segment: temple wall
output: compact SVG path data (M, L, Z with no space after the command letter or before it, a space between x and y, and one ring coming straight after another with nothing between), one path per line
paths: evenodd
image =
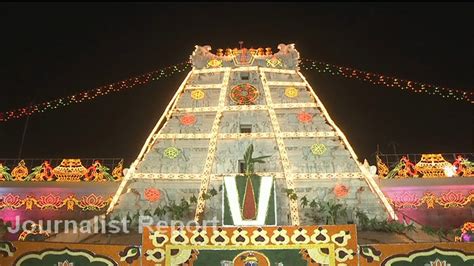
M215 112L211 112L207 113L200 113L194 114L196 118L195 124L191 125L183 125L180 121L181 115L176 115L171 117L171 119L167 121L167 125L159 132L162 134L191 133L203 133L205 134L210 132L215 118Z
M130 192L122 195L118 205L113 212L112 217L118 216L123 216L128 214L132 215L139 210L142 215L148 209L152 214L158 206L163 206L175 201L178 205L182 198L188 201L193 195L197 197L199 193L200 181L181 180L178 187L176 181L141 179L139 183L135 178L129 185ZM336 181L335 179L315 180L299 180L295 181L296 195L297 193L299 202L304 195L310 202L314 199L325 202L336 199L333 189L336 183L344 185L349 188L348 194L339 200L347 207L347 219L340 221L344 223L351 222L355 222L355 211L357 207L365 211L369 218L377 217L378 219L386 218L386 214L381 204L376 196L371 193L364 180L358 179L343 179ZM276 183L277 215L277 225L287 225L290 223L289 214L289 206L288 197L286 191L286 180L277 178ZM220 223L222 222L222 192L220 188L223 184L222 180L214 180L210 182L209 189L215 188L219 193L206 201L206 207L204 215L204 220L212 220L215 216ZM144 190L151 187L159 189L161 195L161 199L154 203L147 201L144 196ZM311 218L307 216L311 211L309 205L305 208L300 208L299 213L301 224L306 225L314 224ZM191 204L189 212L182 219L184 222L192 220L194 216L195 204ZM168 213L163 220L167 221L171 221L171 217ZM160 220L157 216L155 222Z
M312 115L311 123L302 123L298 120L297 116L302 110L276 110L277 118L282 132L324 132L333 131L332 127L329 125L321 115L320 111L314 108L305 108L305 112L306 112Z
M215 164L214 162L213 172L222 175L239 172L238 161L243 159L246 150L252 143L255 148L253 155L253 157L268 156L272 156L264 160L268 163L262 164L255 164L255 172L282 172L281 160L277 148L276 141L273 139L262 139L257 141L249 139L244 140L219 140L218 143Z
M351 159L349 152L341 146L338 139L334 138L293 138L284 140L291 166L292 172L305 173L341 173L356 172L360 171L355 161ZM314 143L322 144L326 147L326 151L320 155L312 154L311 147Z
M147 155L148 160L142 161L139 166L141 173L190 173L197 174L202 173L207 155L209 140L193 140L179 139L175 140L167 139L156 143ZM172 146L179 147L180 152L178 156L173 159L168 158L164 155L165 149Z
M224 72L219 72L217 73L205 73L193 74L190 78L188 82L188 85L192 85L211 84L218 84L222 83L223 76L222 73Z
M217 106L218 104L219 97L220 91L219 89L206 89L204 90L203 90L205 94L203 99L199 100L194 100L191 96L191 94L193 90L186 90L181 94L178 102L177 105L178 108L187 108L206 107Z
M262 132L272 132L272 125L267 111L255 111L253 112L225 112L222 117L220 126L219 133L240 133L240 125L251 125L253 133Z

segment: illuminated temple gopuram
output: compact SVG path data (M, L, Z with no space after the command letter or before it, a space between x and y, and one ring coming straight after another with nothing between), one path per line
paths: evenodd
M4 160L0 159L0 214L4 223L18 220L64 219L85 220L128 221L131 233L114 234L95 232L72 233L64 231L51 235L38 226L12 234L5 233L0 244L0 265L44 265L73 266L82 265L285 266L321 265L342 266L369 265L474 266L473 224L474 176L473 153L445 154L376 154L376 166L358 158L350 143L350 136L346 136L332 119L317 94L300 71L300 55L293 44L278 44L276 53L270 48L253 48L218 49L213 53L210 46L196 46L190 58L192 69L177 88L176 93L151 131L136 159L128 167L119 159ZM177 221L189 226L171 227Z

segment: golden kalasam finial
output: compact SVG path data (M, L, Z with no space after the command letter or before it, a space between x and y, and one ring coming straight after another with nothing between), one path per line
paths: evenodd
M232 49L228 48L225 50L225 56L229 56L232 55Z
M217 52L216 55L219 56L223 56L224 55L223 50L224 49L219 48L218 50L217 48Z
M272 55L272 48L268 47L264 49L266 50L265 55Z

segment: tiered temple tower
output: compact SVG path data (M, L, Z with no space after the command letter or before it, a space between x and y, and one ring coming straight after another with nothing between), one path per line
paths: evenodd
M254 148L254 157L272 156L255 165L255 173L263 177L271 177L270 182L255 189L262 195L264 190L272 190L267 202L273 202L276 212L272 224L287 225L311 224L298 202L302 197L323 201L338 198L350 208L364 209L370 217L394 217L393 209L373 179L374 171L367 165L360 163L348 140L330 117L314 90L299 71L299 54L293 45L279 44L277 53L272 53L271 49L218 49L214 55L209 46L197 46L191 57L193 69L189 72L146 141L137 159L133 162L117 192L108 212L120 216L148 210L152 212L156 207L196 196L197 202L191 205L196 212L183 220L217 219L223 221L225 209L232 209L230 183L225 182L226 177L234 177L244 170L244 153L252 143ZM211 188L216 188L217 195L208 197ZM267 212L271 211L268 204L262 205L258 207L265 206Z

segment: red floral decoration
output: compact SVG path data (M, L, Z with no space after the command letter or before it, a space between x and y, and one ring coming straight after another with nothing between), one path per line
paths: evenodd
M180 118L180 122L181 124L186 126L190 126L196 123L197 120L195 115L191 114L185 114Z
M0 197L0 210L6 208L13 209L17 209L22 206L24 206L26 210L32 210L34 205L35 206L41 209L46 209L57 210L65 206L67 207L67 210L74 210L74 206L79 206L82 210L87 211L87 210L96 211L101 209L107 206L107 205L111 200L111 196L106 200L101 196L97 196L94 194L83 196L81 200L72 195L62 198L60 196L51 194L40 196L37 198L31 195L28 195L22 199L21 199L19 195L14 195L10 193Z
M467 203L471 202L470 201L469 197L465 197L462 193L455 193L451 191L442 194L440 198L438 196L437 203L445 208L456 207L464 207Z
M94 211L99 210L103 208L107 205L107 201L104 201L102 196L97 196L94 194L90 194L90 195L82 197L80 203L79 201L78 206L83 210L89 210Z
M341 184L337 184L334 188L334 194L339 198L344 197L348 194L348 190L349 191L347 187Z
M14 195L10 193L5 196L1 198L0 203L0 209L6 208L15 209L16 209L22 206L23 204L23 202L18 195Z
M303 123L308 123L312 121L313 116L311 114L304 111L301 111L298 115L298 117L297 115L299 121Z
M236 103L240 105L244 105L253 104L255 103L259 95L257 88L247 83L245 84L241 84L234 87L232 89L230 93L230 98Z
M150 202L155 202L159 200L161 195L160 191L154 188L148 188L144 190L145 199L148 200Z
M419 207L423 203L421 199L419 199L415 193L404 192L404 193L395 196L395 198L392 202L395 207L398 208L415 208Z
M60 197L56 195L50 194L46 195L48 196L40 196L35 205L41 209L57 209L61 208L64 204Z

